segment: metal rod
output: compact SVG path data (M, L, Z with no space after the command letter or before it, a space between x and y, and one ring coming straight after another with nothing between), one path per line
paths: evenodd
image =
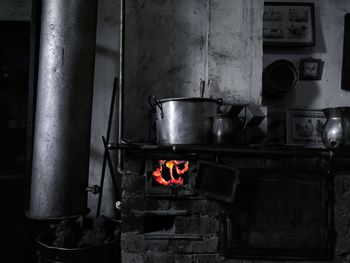
M107 149L105 149L105 153L104 155L102 168L100 182L99 188L100 186L98 200L97 206L96 217L97 219L100 215L102 199L103 188L105 175L106 163L106 153Z
M103 189L105 174L105 172L106 164L109 153L105 143L104 136L103 138L104 152L102 168L99 187L100 187L97 206L96 217L99 217L100 215L102 201ZM106 135L106 140L107 144L108 144L110 137L110 135L112 124L114 109L115 100L116 96L116 92L118 88L119 85L118 78L115 78L114 81L113 86L112 97L110 107L109 116Z
M308 150L304 149L287 149L272 149L250 148L243 148L219 146L213 146L185 145L165 145L143 144L120 144L110 143L106 146L111 150L126 150L138 152L157 152L180 153L208 153L217 154L234 155L240 157L250 157L254 158L259 157L270 157L270 156L283 158L286 157L317 157L330 158L334 153L325 149L312 149ZM345 157L345 154L339 153L339 157ZM346 155L350 158L350 153Z
M119 81L117 77L115 78L114 79L112 95L111 103L110 108L108 123L107 130L106 138L106 142L109 143L110 136L112 124L113 118L114 108L116 96L116 91L119 90Z
M120 5L120 57L119 64L120 62L119 69L119 83L118 98L119 102L118 107L118 144L122 141L124 129L124 78L125 56L125 0L121 0ZM121 175L123 168L124 170L123 163L123 152L120 150L118 150L117 155L117 173Z
M106 153L108 164L110 171L110 173L114 190L115 192L115 197L117 198L119 196L119 192L117 186L114 170L113 171L113 166L111 158L109 151L107 147L107 143L105 138L102 135L102 138L105 149L107 149Z

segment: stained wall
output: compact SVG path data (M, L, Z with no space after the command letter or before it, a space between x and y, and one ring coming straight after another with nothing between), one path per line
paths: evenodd
M186 97L200 97L199 87L201 79L207 82L204 97L223 98L226 103L245 104L261 104L262 38L261 36L263 0L182 0L178 1L164 0L131 0L126 2L125 63L124 129L125 139L136 141L149 142L151 138L151 122L150 107L147 99L151 94L159 98ZM119 72L118 62L119 52L119 1L99 0L97 41L91 146L90 169L90 185L99 184L103 160L103 148L101 136L106 134L113 79ZM107 172L102 210L103 214L112 216L114 211L113 192ZM94 213L98 196L89 195L89 205ZM116 140L117 113L115 111L111 141Z

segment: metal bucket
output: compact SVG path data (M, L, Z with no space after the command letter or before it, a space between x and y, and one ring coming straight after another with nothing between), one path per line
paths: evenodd
M37 255L38 263L77 263L81 262L88 263L115 263L120 262L120 242L118 239L99 245L92 246L88 247L76 248L66 248L54 247L49 245L54 238L54 233L55 229L53 228L39 235L37 239Z
M209 144L211 141L212 117L216 115L222 103L222 99L201 98L199 97L156 99L153 95L149 99L150 104L156 115L156 127L157 143L162 145L173 144Z

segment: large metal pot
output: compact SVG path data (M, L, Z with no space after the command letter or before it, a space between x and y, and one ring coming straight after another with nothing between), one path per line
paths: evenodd
M156 115L156 124L157 144L209 144L211 141L212 117L216 115L222 103L222 99L216 99L196 97L176 98L157 99L152 95L149 99L150 104Z

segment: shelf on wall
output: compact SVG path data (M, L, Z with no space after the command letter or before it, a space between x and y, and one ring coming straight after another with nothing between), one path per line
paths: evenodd
M190 155L194 156L202 154L221 155L227 155L237 157L254 157L258 158L265 157L284 158L288 157L311 158L321 157L327 159L331 159L332 157L343 158L350 158L350 151L346 151L345 149L336 149L332 150L323 148L310 148L287 146L282 146L262 145L242 147L214 145L163 145L144 143L109 143L106 147L110 150L123 150L130 152L144 154L169 154Z

